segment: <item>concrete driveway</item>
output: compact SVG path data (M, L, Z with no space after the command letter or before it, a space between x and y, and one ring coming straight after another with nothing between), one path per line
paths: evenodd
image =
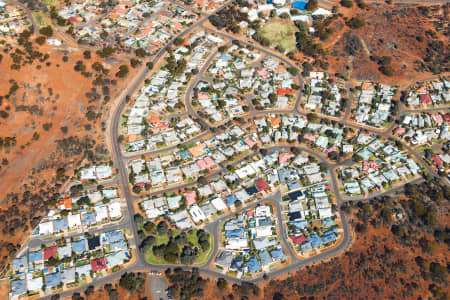
M165 291L168 287L166 279L162 277L158 276L151 276L150 280L149 281L149 286L151 293L151 299L154 300L158 300L162 299L167 300L168 298L165 292Z

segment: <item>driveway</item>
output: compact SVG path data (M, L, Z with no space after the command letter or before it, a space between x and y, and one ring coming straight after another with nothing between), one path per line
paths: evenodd
M158 300L162 299L167 300L168 298L165 292L168 286L165 278L158 276L151 276L150 280L149 281L149 288L151 292L151 299L154 300Z

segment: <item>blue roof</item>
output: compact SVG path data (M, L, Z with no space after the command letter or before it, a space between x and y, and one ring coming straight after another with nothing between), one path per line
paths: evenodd
M43 260L43 255L42 250L37 250L39 251L29 252L29 262L31 263L38 262Z
M237 257L233 260L231 265L230 268L233 269L240 271L242 270L243 264L243 258L239 256Z
M189 160L192 156L188 150L181 150L180 152L179 150L176 154L180 156L182 160Z
M93 212L89 212L87 213L86 213L82 215L83 219L82 224L85 225L92 224L96 222L95 218L95 214Z
M294 180L295 181L291 181L287 182L288 189L291 190L295 190L301 188L301 184L298 181Z
M28 264L28 260L26 255L23 255L25 256L15 258L11 263L14 270L25 268L26 268Z
M56 273L52 273L45 276L46 283L46 287L53 287L58 285L61 283L61 279L60 274L59 272L54 272Z
M252 194L258 193L258 189L255 187L257 186L253 186L245 189L246 191L249 195L254 195Z
M105 235L108 239L110 243L111 243L125 239L124 238L123 233L119 231L108 231L110 232L106 232Z
M303 229L307 227L308 222L305 220L298 220L300 221L295 221L289 222L289 224L295 226L296 228Z
M312 246L310 242L306 242L302 244L301 243L301 247L300 245L302 252L306 252L312 250Z
M308 2L302 1L296 1L294 2L293 2L291 6L294 8L301 10L306 10L306 9Z
M237 200L238 200L235 195L232 194L225 197L228 207L229 206L230 206L234 205Z
M325 218L327 219L322 220L322 225L326 227L329 227L334 225L335 224L333 220L330 218Z
M272 259L267 250L265 248L264 250L258 252L261 262L261 264L264 266L266 266L272 263Z
M259 262L256 257L253 257L248 260L246 265L247 265L249 272L256 272L260 270L261 268L261 266Z
M331 231L329 231L323 234L322 239L323 243L326 243L336 240L336 235Z
M225 53L223 53L220 57L221 60L228 61L232 58L231 57L229 54Z
M286 256L284 252L281 248L277 248L277 249L271 251L270 254L274 260L280 260L286 258Z
M302 191L297 191L295 192L289 193L288 195L291 200L296 200L303 195Z
M311 235L307 238L309 242L311 242L312 247L315 248L316 248L322 245L322 241L318 235L314 233L314 234Z
M26 284L25 280L15 280L11 282L11 295L14 296L24 294L26 291Z
M89 250L93 250L100 246L100 238L99 236L95 236L87 240L88 242L88 246Z
M75 253L78 253L86 251L86 243L85 239L82 239L78 241L72 243L72 248Z
M60 219L54 220L53 224L54 226L54 231L56 232L63 231L63 230L68 228L68 223L66 218L64 218Z
M232 230L226 230L225 234L227 239L236 238L243 238L243 235L244 233L242 229L234 229Z

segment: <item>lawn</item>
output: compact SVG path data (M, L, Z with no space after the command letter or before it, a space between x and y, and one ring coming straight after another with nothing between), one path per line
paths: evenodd
M214 240L212 235L210 233L209 238L210 246L208 252L201 251L198 257L197 261L194 265L200 266L205 264L208 260L212 253L214 246ZM146 260L151 264L169 264L164 258L156 257L151 249L146 253ZM193 230L192 234L187 234L187 238L189 242L190 242L195 246L201 248L198 243L197 236L196 237L197 230ZM169 241L168 235L155 235L156 241L154 245L158 245L165 244ZM179 246L180 253L183 246ZM179 261L176 265L180 265Z
M40 28L45 27L51 25L51 21L47 15L45 13L41 12L32 12L32 14L35 19L37 24Z
M278 18L274 18L274 19L268 22L260 28L259 32L262 36L270 41L272 46L278 46L287 51L291 51L295 50L296 42L295 33L298 32L298 28L291 21Z

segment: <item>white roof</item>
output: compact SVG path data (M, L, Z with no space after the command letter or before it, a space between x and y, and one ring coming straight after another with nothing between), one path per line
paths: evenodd
M30 273L28 274L27 275L27 290L32 291L40 290L43 284L43 277L32 278L32 274Z
M81 218L80 214L70 215L70 213L67 217L68 222L68 226L71 228L79 226L81 226Z
M46 222L44 223L40 223L39 226L39 232L41 235L52 234L54 232L53 223L54 222Z
M117 200L115 201L111 201L108 205L108 207L110 218L114 219L119 217L122 215L121 212L120 202Z
M99 222L103 220L108 218L108 215L106 206L99 206L94 208L95 209L96 217L96 222Z
M225 203L222 198L216 198L212 200L211 203L214 207L215 209L219 211L227 209L227 207Z
M331 15L331 11L328 10L323 8L317 8L312 14L313 16L318 15L323 15L327 16Z

